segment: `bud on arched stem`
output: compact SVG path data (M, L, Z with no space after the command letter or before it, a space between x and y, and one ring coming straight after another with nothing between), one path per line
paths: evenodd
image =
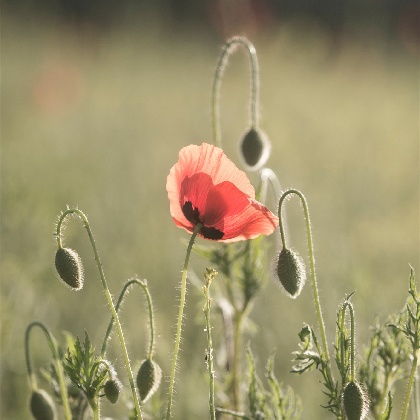
M132 278L127 281L123 287L121 291L115 307L116 311L118 312L123 302L125 297L131 286L137 285L142 288L143 291L146 298L149 316L149 333L150 333L147 358L152 360L154 351L155 343L155 336L154 315L152 298L148 288L147 281L136 278ZM101 352L101 356L104 357L106 352L107 345L114 324L114 320L113 316L110 320L103 342Z
M283 248L287 248L285 236L284 221L283 223L282 212L283 204L286 198L290 195L296 195L300 200L303 208L306 230L307 244L309 256L310 270L310 276L313 293L313 298L319 326L321 332L323 356L326 362L330 360L325 327L320 301L315 268L315 260L312 235L311 224L308 206L305 196L299 190L290 189L283 193L280 198L278 212L280 232ZM328 367L329 363L327 363Z
M176 332L173 352L170 373L168 400L166 415L166 419L169 420L172 415L173 394L174 392L175 378L177 362L180 345L183 320L183 315L185 304L188 268L191 251L196 238L202 227L202 226L199 222L195 227L190 239L187 250L181 277L181 283L180 298L176 328Z
M59 384L60 394L62 401L64 412L65 420L71 420L72 418L71 412L68 400L67 388L65 383L63 367L61 361L56 340L55 339L49 330L42 322L35 321L30 323L26 329L25 336L25 355L27 371L31 389L33 391L38 389L36 378L32 368L32 361L30 351L30 335L33 328L37 327L41 329L45 335L48 344L52 354Z
M220 89L222 78L230 56L235 52L238 46L242 46L249 57L251 74L250 95L250 124L252 128L258 128L259 118L258 110L259 106L259 70L258 61L254 45L245 37L241 36L234 36L226 41L219 56L214 75L212 90L211 109L213 136L213 142L220 147L222 146L220 122L220 112L219 108L220 96Z
M108 287L103 268L97 249L94 237L88 220L85 214L80 209L68 209L60 215L57 225L56 232L56 237L58 248L62 248L62 225L66 217L73 214L77 215L83 226L87 232L100 276L101 282L107 302L109 308L112 316L115 320L120 343L124 358L125 367L128 375L137 417L142 420L142 413L136 389L132 371L128 353L120 321L112 299L112 296Z

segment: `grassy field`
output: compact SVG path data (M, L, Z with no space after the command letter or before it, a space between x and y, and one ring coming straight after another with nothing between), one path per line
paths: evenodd
M57 215L68 205L78 205L89 216L112 290L117 293L125 279L135 273L148 279L155 302L158 332L157 359L166 374L169 368L180 273L187 235L172 223L165 188L166 177L182 146L211 139L209 104L212 74L222 40L201 32L191 34L187 29L172 32L157 21L136 27L103 31L85 28L79 31L56 24L29 24L3 16L2 196L1 201L2 228L1 295L2 419L26 419L28 394L22 338L27 324L33 320L44 321L58 337L62 329L81 336L86 329L98 347L109 319L85 233L76 222L69 225L66 243L81 253L87 273L84 291L73 294L57 280L53 265L55 242L52 234ZM338 304L346 294L355 290L358 345L365 343L373 320L401 309L406 295L409 263L419 270L419 165L417 72L415 59L378 38L343 37L337 45L320 30L286 25L268 31L254 39L261 65L262 126L272 141L273 153L267 165L277 172L283 187L297 187L307 194L313 221L319 281L330 340ZM268 355L276 348L278 376L304 398L303 419L325 419L317 374L298 377L288 373L302 322L316 323L308 287L296 301L289 300L272 279L258 297L251 316L257 326L249 334L261 368ZM178 419L207 418L207 393L201 294L190 289L177 392L176 410ZM223 140L227 154L237 161L237 142L245 128L247 115L247 71L245 58L240 55L233 58L222 87ZM133 361L145 358L146 316L142 297L133 291L121 315ZM306 256L299 206L293 201L287 206L293 245ZM39 335L34 341L36 367L47 361L48 348ZM193 268L201 274L205 261L194 255ZM104 413L118 417L118 407L104 406ZM114 361L118 344L114 339L110 358Z

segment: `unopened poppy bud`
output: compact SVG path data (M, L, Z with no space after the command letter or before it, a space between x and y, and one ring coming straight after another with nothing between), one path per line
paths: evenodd
M251 128L242 138L240 141L240 148L241 156L243 160L246 165L248 170L255 171L261 168L267 161L269 157L271 149L271 145L269 140L266 134L262 130L255 128Z
M346 386L343 393L343 403L345 412L348 420L362 420L366 418L368 412L369 406L368 398L366 394L358 383L354 381L350 381Z
M83 286L84 280L83 266L80 258L77 252L71 249L67 248L60 248L56 251L55 261L55 265L58 273L61 279L69 286L76 291L80 290Z
M162 373L161 369L157 363L150 359L145 359L142 363L139 369L137 376L137 386L139 391L140 397L142 402L146 402L155 392L159 386L161 381Z
M31 395L30 404L31 412L33 416L36 420L56 420L56 413L54 404L52 399L50 395L44 390L34 390Z
M104 390L106 398L113 404L117 402L122 386L120 382L117 378L116 378L108 380L105 384L104 389Z
M279 255L277 266L277 273L280 281L286 291L292 298L296 298L300 294L306 279L306 274L304 264L300 256L293 251L286 248L283 248Z

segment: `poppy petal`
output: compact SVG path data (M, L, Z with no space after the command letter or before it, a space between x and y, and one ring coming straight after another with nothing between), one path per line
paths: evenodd
M224 235L222 241L225 242L232 242L255 238L260 235L270 235L276 228L279 222L277 217L268 209L260 203L254 200L249 200L249 205L238 214L233 214L223 219L223 229ZM213 227L219 228L217 224Z
M208 193L203 221L206 226L213 226L217 225L221 228L220 223L223 219L241 212L249 205L249 197L241 191L233 184L226 181L214 186Z
M194 145L190 145L181 149L179 153L179 160L171 169L167 179L166 187L170 204L170 214L176 220L185 225L190 225L182 210L182 204L180 194L182 184L185 178L190 177L200 172L208 175L211 177L213 185L228 181L235 185L240 190L251 198L255 198L255 192L245 173L237 168L226 156L221 148L204 143L200 146Z

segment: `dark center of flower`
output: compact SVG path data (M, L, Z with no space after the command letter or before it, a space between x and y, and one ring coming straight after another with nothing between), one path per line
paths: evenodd
M200 218L199 209L194 207L190 201L186 201L182 207L183 214L193 225L197 225L199 223L204 224L199 233L204 237L208 239L217 240L221 240L225 233L213 227L206 227L203 222Z

